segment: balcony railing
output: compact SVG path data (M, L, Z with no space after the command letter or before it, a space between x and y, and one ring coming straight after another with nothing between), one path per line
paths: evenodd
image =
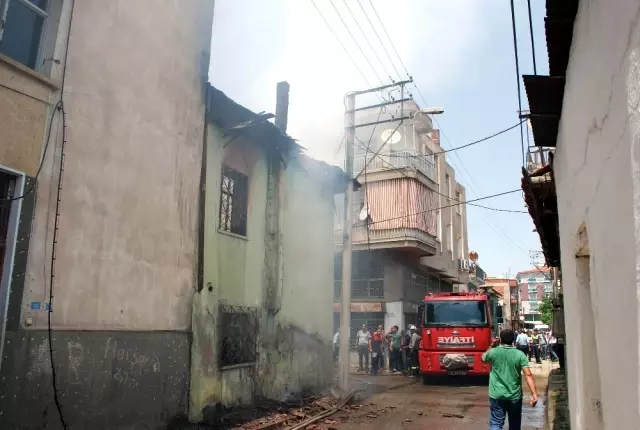
M374 299L384 298L384 294L383 279L352 279L351 284L351 297L354 299ZM342 280L335 280L334 285L334 298L340 298L341 296Z
M433 236L419 229L411 228L401 228L378 230L370 229L367 234L367 227L363 225L354 227L352 234L352 243L355 245L364 244L387 243L406 240L416 240L424 243L430 246L435 246L436 238ZM342 246L343 242L343 230L339 229L334 231L334 241L336 246Z
M527 158L526 169L530 174L543 167L549 164L549 154L554 152L555 148L539 147L532 147L528 149ZM550 180L550 176L547 172L547 174L543 175L544 180Z
M367 172L386 170L390 170L404 168L412 168L418 170L434 182L437 182L435 162L434 156L424 155L414 151L398 151L398 152L379 154L375 157L370 153L367 158L369 161L367 168ZM354 158L354 171L356 175L365 168L365 156L361 155Z

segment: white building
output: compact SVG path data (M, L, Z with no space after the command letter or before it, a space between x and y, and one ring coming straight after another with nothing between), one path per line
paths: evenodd
M613 2L602 0L574 1L548 2L546 25L550 76L524 77L532 115L531 120L535 143L538 147L555 147L555 156L543 162L549 168L524 175L523 186L529 208L539 233L548 264L561 266L566 333L567 369L571 423L571 429L637 429L640 418L639 296L640 193L640 1L630 0Z

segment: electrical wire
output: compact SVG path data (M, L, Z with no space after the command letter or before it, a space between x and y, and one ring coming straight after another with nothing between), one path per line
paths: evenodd
M532 56L534 75L537 75L536 54L535 51L535 46L533 30L532 16L531 7L531 0L527 0L528 12L529 21L530 33L532 52Z
M416 157L414 158L430 157L455 151L469 147L483 142L491 139L507 132L517 127L521 124L527 120L523 120L518 123L484 138L471 142L467 144L456 147L451 147L451 148L430 154L402 155L391 154L390 157Z
M359 0L357 3L360 7L362 11L374 32L389 60L396 73L400 79L402 79L401 75L397 68L386 47L375 27L369 17L361 2Z
M522 112L522 100L520 80L520 73L517 40L516 28L515 11L514 0L511 0L510 3L511 7L512 27L513 38L514 46L514 53L516 72L517 89L518 101L518 114L520 115ZM526 163L525 161L524 140L522 125L520 127L521 140L522 158L522 166L524 167Z
M377 150L374 154L374 157L371 159L375 158L378 154L384 147L399 128L402 124L403 124L404 120L401 120L398 125L388 137ZM354 177L356 178L362 174L364 169L366 169L370 161L365 160L365 164L364 168Z
M369 40L366 34L363 29L360 25L355 15L349 6L347 0L343 0L344 4L364 38L367 43L377 59L385 73L389 78L392 82L391 74L388 71L372 44Z
M349 28L336 6L333 0L329 0L336 13L350 36L361 53L367 62L382 85L384 85L384 81L380 77L372 63L369 59Z
M375 7L372 2L372 0L368 0L377 18L380 23L382 28L386 35L391 45L391 46L399 60L401 64L408 76L410 76L410 75L395 46L389 34L386 29L386 28Z
M362 77L365 83L370 87L372 87L368 80L366 76L356 62L349 52L344 44L337 34L330 25L326 18L322 13L318 7L314 0L310 0L313 5L320 16L325 23L327 27L334 36L344 51Z
M513 210L509 209L494 208L472 203L469 203L469 205L478 207L490 210L503 212L516 213L528 214L528 212L526 211ZM404 171L399 168L394 166L387 161L379 154L376 156L384 163L392 169L399 172L405 177L411 179ZM463 203L462 201L446 195L435 190L430 188L434 193L444 197L455 201L459 203ZM360 144L359 146L363 149L365 149L364 144L360 139L356 137ZM367 181L365 175L365 182Z
M41 159L38 168L31 184L27 190L21 195L16 197L4 198L0 199L0 205L7 202L11 202L23 199L29 195L35 190L38 178L42 170L46 156L49 145L51 134L53 121L57 111L61 110L62 102L60 99L54 106L53 110L49 119L49 123L47 127L47 131L46 136L45 145Z

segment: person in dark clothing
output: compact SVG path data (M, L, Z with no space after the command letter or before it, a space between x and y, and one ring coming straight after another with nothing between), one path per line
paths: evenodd
M382 356L382 350L384 338L384 334L382 326L383 325L379 325L377 329L372 334L370 341L370 347L369 351L371 355L371 374L375 376L379 372Z

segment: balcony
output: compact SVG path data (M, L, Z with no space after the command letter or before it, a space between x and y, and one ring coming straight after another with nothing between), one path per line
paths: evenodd
M383 279L352 279L351 286L351 295L352 299L368 300L369 299L380 299L384 298L384 288ZM340 299L341 295L342 281L337 279L334 283L334 299Z
M364 225L360 225L353 228L352 237L353 250L382 249L387 249L392 248L409 250L414 252L421 256L435 254L437 242L435 237L417 228L409 228L371 229ZM334 240L337 248L343 247L343 230L339 229L334 232Z
M369 163L367 166L367 173L393 170L394 169L413 169L421 173L434 182L437 182L436 175L436 168L434 156L424 155L412 150L405 150L403 151L395 151L391 153L379 154L374 157L372 153L368 155ZM363 171L365 164L365 155L359 155L354 158L354 172L357 173Z
M554 148L536 147L530 147L527 156L527 163L526 167L527 171L530 175L544 167L549 165L549 155L554 153L555 149ZM551 174L549 172L539 176L532 176L530 180L534 183L543 183L551 181Z

